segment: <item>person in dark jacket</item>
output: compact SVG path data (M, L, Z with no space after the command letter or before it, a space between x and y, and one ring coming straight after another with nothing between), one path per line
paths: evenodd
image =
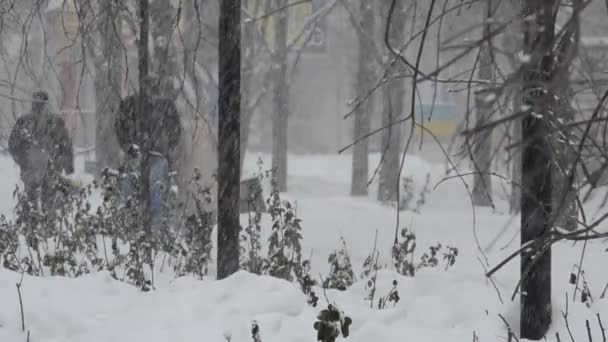
M61 173L70 174L74 173L74 158L71 138L68 133L63 118L50 113L48 109L48 94L43 91L36 91L33 95L33 102L31 112L20 117L15 124L8 141L10 155L19 166L26 194L31 205L37 209L40 201L44 210L51 210L56 203L57 181L61 179Z
M115 130L120 147L127 156L127 162L132 164L131 169L137 170L138 166L135 162L137 153L143 145L146 132L142 132L139 126L142 119L144 120L149 139L149 145L150 151L149 155L151 199L151 209L153 221L157 223L161 213L164 197L164 192L170 185L170 170L175 170L176 163L175 159L176 151L181 135L182 129L178 112L174 100L161 94L157 78L151 76L146 79L145 87L147 88L148 95L145 102L143 111L138 111L140 98L138 93L126 97L121 101L115 123ZM134 190L132 179L126 178L122 184L122 189L125 196L130 196ZM144 115L143 118L137 115Z

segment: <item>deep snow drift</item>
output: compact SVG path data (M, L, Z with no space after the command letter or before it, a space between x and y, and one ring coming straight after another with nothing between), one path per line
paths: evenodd
M419 214L408 211L400 214L400 226L414 230L417 236L417 257L437 242L457 247L459 252L455 265L445 272L444 265L419 271L414 278L401 276L390 270L379 271L378 295L386 295L396 279L401 301L382 310L370 308L364 281L359 277L364 259L371 253L376 231L383 264L388 263L396 225L395 209L381 205L370 199L355 199L348 197L351 160L349 156L292 156L290 160L289 193L285 197L296 202L303 227L305 256L312 254L313 275L326 275L329 270L327 256L339 246L339 237L344 235L358 282L345 292L327 291L327 297L353 319L350 341L472 341L474 334L482 341L507 340L507 329L498 315L503 315L514 330L518 331L518 299L510 300L518 280L519 260L515 260L493 278L494 284L484 276L484 267L492 267L517 247L519 240L517 219L505 214L505 203L497 199L497 210L476 208L474 215L465 189L458 179L442 183L431 195ZM319 307L311 308L297 286L281 280L241 272L223 281L208 280L200 281L189 278L172 279L169 275L158 275L156 291L143 293L128 285L114 280L106 273L88 275L77 279L24 277L22 291L26 326L33 342L121 341L225 341L228 335L233 342L250 341L250 325L255 319L260 325L262 341L314 341L316 336L313 326L317 312L327 304L322 289L315 289L320 298ZM569 339L562 312L566 310L566 292L568 296L568 322L576 341L587 341L585 319L589 320L595 342L602 340L596 314L608 321L608 300L599 298L608 277L604 271L605 245L601 242L588 243L582 267L592 296L589 308L580 302L580 291L573 303L574 287L568 281L574 265L580 262L583 244L560 243L553 248L553 299L554 323L548 339L554 340L556 331L564 341ZM0 269L0 341L25 341L27 334L22 332L16 285L21 275ZM426 163L413 155L407 159L404 174L413 176L416 187L423 184L427 173L431 174L431 188L444 176L443 166ZM0 184L6 193L10 193L18 179L18 171L10 161L2 157L0 169L4 176ZM13 201L6 195L0 202L0 210L11 213ZM248 172L254 172L257 155L247 161Z

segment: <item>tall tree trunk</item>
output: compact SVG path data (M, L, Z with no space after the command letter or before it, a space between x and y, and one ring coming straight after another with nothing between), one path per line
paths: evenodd
M151 200L150 195L150 168L149 163L150 141L150 127L145 112L150 93L145 81L148 76L150 58L148 49L149 21L149 5L148 0L139 0L139 15L141 23L138 50L138 66L139 88L138 114L137 114L140 139L138 139L141 144L140 148L139 193L141 218L146 242L144 262L149 264L152 272L153 271L151 243L152 242L151 219L150 204Z
M28 43L27 60L28 70L35 87L42 87L42 86L46 80L43 76L45 72L43 72L45 48L45 34L44 29L45 25L43 12L47 5L46 1L36 1L31 4L33 14L31 28L28 33Z
M175 9L172 5L170 0L155 0L150 9L150 15L152 24L152 33L154 49L154 66L153 70L158 74L162 92L164 96L173 96L174 83L177 67L172 46L172 36L177 24L176 20L177 18Z
M556 161L553 173L555 184L553 204L556 216L555 225L570 231L576 230L578 223L577 191L573 180L569 177L576 158L576 152L571 144L574 140L573 130L565 127L575 120L575 111L571 104L574 93L570 83L569 67L575 55L580 37L580 11L581 1L577 0L574 4L572 24L559 41L556 51L558 67L562 72L557 83L557 99L554 112L559 119L556 125L560 128L560 133L552 134Z
M219 104L218 155L219 159L218 172L218 238L217 273L218 279L223 279L238 271L239 267L239 238L240 224L239 220L240 156L240 131L241 83L241 0L222 0L220 7L219 32Z
M531 112L522 119L522 192L521 215L521 245L532 243L548 236L551 232L552 196L552 157L549 125L554 95L548 87L554 79L555 65L552 50L554 43L554 11L556 7L556 0L529 0L523 4L524 28L524 52L530 57L523 67L523 103L531 108ZM540 252L533 254L529 252L521 253L521 307L520 320L521 338L536 340L543 338L551 324L551 247L541 246Z
M283 192L287 191L287 180L288 162L287 158L288 144L287 134L288 127L289 105L289 88L287 80L287 66L288 62L287 43L288 17L288 11L284 8L288 5L286 0L276 0L276 9L283 8L276 14L274 63L273 65L274 79L273 108L273 130L272 166L276 179L277 186L279 191Z
M492 130L484 130L476 140L473 148L474 180L472 196L474 205L479 206L492 206L492 180L489 173L491 168ZM485 88L475 93L476 117L476 125L480 126L485 124L490 118L494 101L487 98L493 94L490 85ZM479 79L491 82L493 81L493 63L491 53L490 42L481 45L480 58ZM486 16L488 19L484 25L483 36L489 37L491 30L489 19L492 15L492 0L486 0L487 12Z
M509 212L512 214L519 214L521 207L521 146L518 146L510 150L508 162L511 181L511 190L509 200ZM521 66L521 60L518 56L523 47L521 25L511 25L504 30L501 49L505 52L506 57L512 72L517 72ZM521 12L521 5L517 2L510 2L502 2L497 12L500 23L509 20ZM522 123L520 118L516 118L511 122L511 126L509 130L511 135L509 144L521 142L521 129ZM522 109L522 84L516 84L513 91L512 106L513 113L519 113Z
M553 149L554 147L556 161L555 166L552 170L555 185L553 197L553 206L555 209L555 225L570 231L574 231L578 225L577 193L575 189L575 184L572 184L568 176L571 170L573 163L576 158L576 152L570 144L573 139L571 130L562 128L559 134L554 134ZM573 122L575 113L570 104L571 96L571 90L566 88L561 91L555 112L561 120L562 124L566 125ZM566 84L570 81L564 83Z
M475 140L473 147L474 181L472 195L473 202L475 206L492 206L492 201L491 193L492 189L492 182L490 174L492 154L492 130L488 129L480 132ZM487 123L490 118L493 104L487 102L487 97L494 93L491 91L481 90L475 92L476 120L476 125L481 126Z
M118 19L118 7L115 2L102 0L98 2L100 11L98 26L101 44L101 56L93 56L95 62L96 70L94 85L96 100L96 150L97 172L99 173L106 168L118 169L120 162L120 148L114 130L114 124L115 118L121 98L120 92L122 83L122 49L120 33L122 25ZM96 46L92 41L91 47Z
M389 77L390 80L382 87L384 100L384 107L382 113L382 126L386 127L383 132L381 146L381 153L383 153L383 160L381 165L379 177L378 200L383 201L399 201L398 197L400 182L400 173L399 175L401 151L402 129L400 125L392 125L392 123L400 119L403 115L405 92L405 86L404 79L399 77L394 77L402 71L393 66ZM404 0L399 0L396 4L389 34L389 38L393 46L400 46L405 39L406 13ZM388 15L388 6L391 1L381 1L382 17L386 18Z
M512 214L516 214L520 213L521 207L521 195L522 197L521 184L522 159L520 146L513 149L512 150L510 158L511 168L511 191L509 199L509 212ZM522 123L520 118L514 119L512 133L512 141L517 142L517 143L522 141L521 136L521 131ZM521 110L521 91L518 91L513 100L513 104L514 112Z
M364 102L360 104L355 113L354 132L354 139L360 138L369 133L370 127L370 118L374 108L373 97L366 98L373 81L373 68L374 64L373 49L375 48L372 39L374 31L374 7L369 1L360 0L361 31L358 36L359 49L357 78L356 89L357 99ZM351 196L366 196L368 192L369 163L368 159L369 153L369 139L364 139L354 145L352 165Z
M249 139L250 126L254 112L252 104L255 85L254 81L255 69L256 45L255 33L256 25L255 21L244 22L242 33L243 35L242 46L243 44L242 87L242 97L241 132L240 167L242 171ZM247 7L254 16L258 13L259 7L263 1L255 0L245 0L254 5Z

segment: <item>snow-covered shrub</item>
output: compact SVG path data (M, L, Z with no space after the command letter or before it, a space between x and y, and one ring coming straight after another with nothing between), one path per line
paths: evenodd
M302 232L301 221L297 216L296 208L288 201L282 201L275 180L271 175L271 170L263 171L261 159L258 163L259 171L258 178L260 183L265 179L271 179L272 192L266 202L272 223L267 256L262 256L262 249L261 238L263 208L254 196L249 199L248 210L249 220L247 225L240 233L241 268L255 274L264 274L298 283L302 291L307 297L308 303L313 307L317 306L318 298L313 290L316 282L310 274L310 261L302 259Z
M379 252L374 249L374 252L369 256L368 256L364 262L362 277L363 279L367 279L366 286L366 290L369 292L365 299L370 301L370 307L374 308L374 303L376 292L376 286L378 271L381 268L378 264L379 256Z
M194 192L191 193L195 206L195 213L187 213L185 209L182 209L183 217L185 217L182 228L178 226L176 233L178 250L177 262L174 266L174 270L177 276L183 276L187 274L192 274L201 279L208 274L208 265L211 260L211 253L213 246L211 235L212 235L214 224L212 212L205 210L212 201L210 190L202 186L200 172L195 169L194 188Z
M414 185L414 181L412 176L406 176L402 178L402 192L400 200L400 206L401 210L406 211L411 209L412 201L415 197L414 192L415 192Z
M261 234L261 221L264 207L263 209L255 197L248 198L248 225L241 231L240 238L240 251L241 261L240 259L241 268L255 274L261 274L266 267L267 261L262 255ZM262 170L262 161L258 161L259 170L258 179L260 183L264 180L267 173Z
M22 271L31 275L42 275L47 274L73 277L99 270L103 268L102 261L98 256L95 232L90 227L93 221L90 212L91 206L89 200L92 190L92 186L88 186L77 189L63 179L55 179L49 185L57 195L53 203L53 212L46 209L52 203L44 203L42 208L32 203L26 195L17 187L13 194L17 201L15 209L16 220L8 222L4 216L0 222L1 232L0 252L3 256L3 266L9 269ZM26 242L23 247L20 243L20 237Z
M19 259L17 253L19 246L18 236L4 215L0 215L0 265L9 270L16 271L21 270L21 264Z
M376 270L380 268L375 261L375 260L377 256L375 251L374 254L368 255L364 261L363 265L363 269L361 274L360 277L361 279L365 279L369 277Z
M405 211L410 211L420 214L422 207L427 203L427 199L431 192L430 185L431 178L430 173L427 173L425 180L425 182L420 189L417 189L416 185L412 176L406 176L402 178L402 187L399 204L400 210ZM417 199L415 203L413 202L417 194Z
M398 283L396 280L393 280L393 286L387 295L383 297L379 298L378 305L378 309L385 309L389 303L393 303L395 305L394 306L399 302L400 298L397 287Z
M274 180L272 180L272 192L270 197L267 202L272 223L272 228L271 235L269 239L268 262L266 266L268 274L272 276L290 281L298 280L298 275L303 274L302 265L302 248L301 246L302 234L301 220L297 217L296 208L293 207L290 202L281 200L279 192Z
M258 324L257 321L253 321L251 330L252 338L253 342L262 342L262 340L260 334L260 329Z
M444 250L440 242L435 245L429 247L429 251L424 253L421 257L420 263L418 264L417 269L428 267L437 267L439 264L439 256L442 255L442 258L446 263L445 269L447 270L449 267L453 266L458 255L458 249L455 247L447 246Z
M589 288L585 275L585 271L577 265L575 265L573 270L570 275L569 283L576 288L574 292L580 291L580 301L584 304L589 308L593 302L593 297ZM605 294L606 289L604 289L604 293L599 298L603 298Z
M401 230L401 239L396 241L392 248L393 265L398 273L407 276L415 276L416 270L425 267L435 267L439 265L439 258L441 255L446 264L445 268L446 270L454 264L458 255L458 248L450 246L442 247L441 242L429 247L428 252L423 253L417 264L414 260L414 253L416 249L416 237L414 233L409 231L406 227Z
M426 177L425 182L422 189L420 191L418 199L416 203L416 207L412 210L416 213L420 213L421 211L422 206L426 205L428 194L429 196L431 192L430 187L430 173L427 173Z
M328 342L334 342L338 336L342 335L345 338L349 336L350 325L352 324L352 319L344 314L345 313L338 309L335 305L329 304L327 309L322 310L318 315L316 321L313 326L317 333L317 341Z
M340 249L331 253L328 259L331 269L328 278L325 279L323 286L325 288L337 289L343 291L352 285L354 281L354 274L350 258L347 251L346 242L343 237L340 237L341 245Z
M312 287L317 285L317 283L314 279L310 274L310 270L311 266L309 261L305 260L302 264L302 267L299 269L301 273L298 277L300 286L302 291L307 297L307 303L313 307L316 307L319 299Z
M212 215L204 209L204 203L209 201L209 192L200 184L200 175L195 175L192 187L188 189L190 198L194 201L196 210L192 213L186 211L186 205L179 203L175 195L166 203L160 224L155 225L148 234L142 225L137 194L125 199L119 190L119 180L128 173L124 169L119 171L105 170L100 180L81 187L75 187L61 178L52 184L58 199L53 208L33 206L24 193L18 189L14 192L17 202L14 221L8 221L4 216L0 217L0 257L5 268L22 271L31 275L57 275L71 277L107 269L114 278L134 284L144 290L150 289L152 275L146 274L145 267L154 268L153 261L160 255L162 260L168 259L174 263L174 270L177 275L192 274L201 277L206 274L211 250ZM101 194L101 202L97 208L91 207L92 195Z
M407 228L403 228L401 231L401 235L402 241L395 241L392 250L392 255L394 263L394 266L398 273L407 276L415 276L414 253L416 246L416 237L413 232L409 232Z

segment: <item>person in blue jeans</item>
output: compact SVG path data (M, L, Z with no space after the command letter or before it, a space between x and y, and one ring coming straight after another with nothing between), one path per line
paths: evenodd
M175 169L175 161L173 157L181 136L182 129L178 113L173 99L161 93L158 77L148 77L144 85L148 95L145 100L143 112L138 110L139 104L139 94L136 93L126 97L121 101L115 123L115 129L120 147L127 155L126 175L120 181L121 191L126 198L134 193L139 165L139 149L144 138L148 138L150 150L148 155L150 176L150 209L153 223L158 223L162 218L163 206L167 192L171 184L170 170ZM143 118L148 126L147 132L142 132L137 125ZM140 115L145 115L141 119Z
M149 157L150 185L150 210L153 224L157 224L161 222L163 211L163 205L165 201L167 192L171 184L171 180L168 159L157 153L151 152ZM119 185L124 201L135 194L136 190L137 175L139 171L139 158L131 156L129 156L128 164L130 164L127 171L120 180Z

